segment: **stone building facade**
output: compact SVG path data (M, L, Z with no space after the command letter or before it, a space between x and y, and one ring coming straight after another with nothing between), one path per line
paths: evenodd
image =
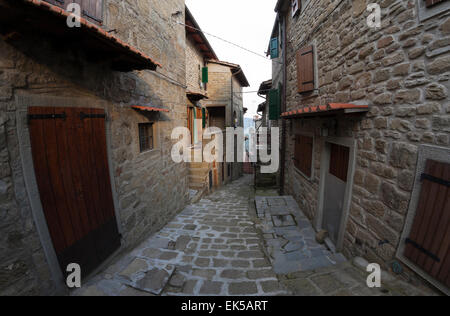
M347 185L341 201L341 218L334 218L336 233L333 244L348 257L361 256L386 268L401 267L408 276L420 275L448 294L448 288L442 280L438 281L405 257L403 253L415 216L421 185L420 179L426 159L435 159L448 164L450 143L450 109L448 96L450 85L450 14L448 1L437 1L435 5L426 8L426 0L381 0L377 1L355 0L301 0L296 1L280 0L277 4L278 19L287 33L281 39L285 43L286 55L285 65L286 75L282 111L286 122L285 135L285 173L283 185L286 193L295 197L304 212L315 224L317 231L325 228L326 206L333 198L327 190L331 148L345 148L349 156ZM300 135L311 140L312 149L309 174L300 171L296 164L296 146ZM299 94L299 57L312 53L313 71L308 92ZM381 27L370 28L366 20L372 12L367 10L368 2L378 4L381 10Z
M126 1L112 0L100 1L101 25L94 19L84 17L80 33L76 35L68 31L63 41L54 41L53 33L41 30L37 24L34 30L25 30L12 24L5 27L5 15L17 9L36 18L45 15L46 19L59 25L61 30L66 29L64 12L41 1L15 1L1 0L2 36L0 40L0 239L0 295L66 294L63 272L58 263L43 213L33 169L27 120L27 110L30 106L49 107L92 108L105 110L107 154L117 226L121 239L121 250L126 250L159 229L184 207L188 200L188 169L186 164L175 164L171 158L171 149L174 142L171 138L171 130L177 126L186 126L186 36L184 27L171 23L173 16L184 17L185 5L183 0L162 1L150 0ZM112 70L108 51L95 62L91 62L89 43L69 45L83 40L85 32L96 28L91 25L97 25L102 42L114 41L117 55L140 51L118 66L122 70L138 59L148 55L163 66L148 70L120 71ZM141 153L140 146L139 127L140 123L151 124L152 146ZM133 106L143 106L144 111L131 108Z
M213 127L217 127L225 131L227 127L244 127L244 115L243 88L250 86L240 65L222 61L214 60L208 60L209 75L208 94L208 99L203 102L208 109L209 117L209 125ZM215 178L217 178L219 183L226 183L230 181L235 180L242 176L243 172L243 164L236 159L232 163L226 161L226 136L224 132L224 163L218 163L215 167ZM237 153L237 142L235 142L235 153Z
M189 185L192 190L196 191L195 197L199 198L202 195L211 191L214 184L217 188L218 183L214 181L213 168L216 163L204 161L203 150L207 142L202 140L204 132L209 126L207 109L203 101L208 98L208 77L207 60L211 59L218 60L217 56L189 9L186 6L186 15L185 19L186 29L186 81L187 89L186 93L187 97L188 125L191 133L192 157L202 157L202 162L196 162L194 161L189 163Z

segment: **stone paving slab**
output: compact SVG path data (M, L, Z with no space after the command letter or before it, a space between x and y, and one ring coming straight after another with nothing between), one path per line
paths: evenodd
M295 200L290 196L269 197L259 196L255 196L255 203L258 216L262 222L261 227L269 256L275 272L279 274L284 274L292 272L312 270L331 266L346 261L345 257L339 254L332 254L325 246L318 244L315 240L316 233L309 221L299 208Z

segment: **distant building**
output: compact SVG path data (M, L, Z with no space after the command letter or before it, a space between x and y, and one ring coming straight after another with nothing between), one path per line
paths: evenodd
M240 65L222 61L214 60L209 60L208 65L209 75L208 98L205 102L209 115L209 122L210 126L217 127L225 131L227 127L244 127L243 87L249 87L248 81ZM214 175L215 184L218 185L234 180L242 176L242 163L234 162L235 163L227 162L216 164ZM226 151L226 138L224 132L224 161L226 161L225 157ZM237 161L237 141L235 141L235 161Z

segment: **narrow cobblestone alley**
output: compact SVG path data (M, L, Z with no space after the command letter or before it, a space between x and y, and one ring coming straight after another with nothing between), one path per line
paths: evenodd
M275 269L281 270L271 254L270 242L265 241L264 230L268 225L257 217L251 176L246 176L209 195L197 203L188 207L171 221L166 227L93 278L73 295L112 296L142 296L165 295L180 296L203 295L230 295L234 296L259 295L424 295L422 291L412 288L407 284L386 276L390 285L379 289L368 289L365 283L366 274L348 262L329 264L307 272L299 266L299 271L279 272L284 274L275 274L271 262L275 262Z

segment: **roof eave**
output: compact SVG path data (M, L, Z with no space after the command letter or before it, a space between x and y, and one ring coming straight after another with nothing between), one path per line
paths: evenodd
M189 9L186 5L185 7L186 16L186 20L190 20L194 27L195 28L201 31L197 31L197 32L201 37L204 42L205 45L207 46L210 53L213 57L214 59L218 60L217 54L215 52L205 35ZM186 28L189 28L189 26L186 26Z

